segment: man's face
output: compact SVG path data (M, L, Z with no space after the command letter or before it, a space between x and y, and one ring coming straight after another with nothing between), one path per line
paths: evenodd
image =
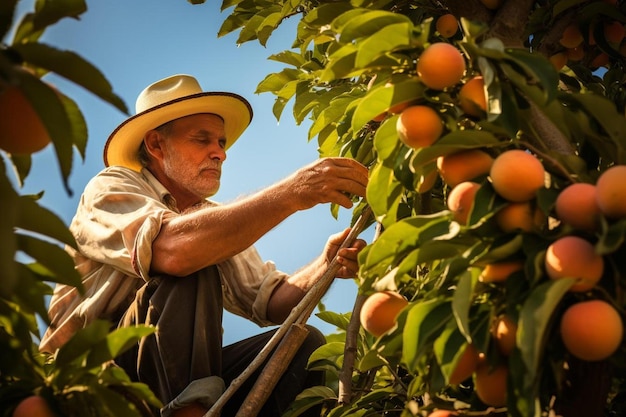
M219 116L212 114L197 114L175 120L170 132L163 142L163 164L162 168L171 186L177 188L180 192L200 198L205 198L215 194L219 190L222 163L226 158L225 147L226 141L223 121Z

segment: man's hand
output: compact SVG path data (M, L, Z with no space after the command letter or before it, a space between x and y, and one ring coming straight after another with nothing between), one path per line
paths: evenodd
M357 259L360 251L366 246L366 242L361 239L355 239L351 246L339 249L342 244L350 232L350 227L341 232L330 236L324 250L324 254L329 264L335 256L337 261L341 266L336 275L337 278L352 278L356 276L359 268Z
M350 158L331 157L320 159L298 170L283 182L288 196L295 203L298 210L305 210L318 204L331 203L338 204L346 208L354 206L350 196L357 196L364 197L368 180L368 171L365 166Z

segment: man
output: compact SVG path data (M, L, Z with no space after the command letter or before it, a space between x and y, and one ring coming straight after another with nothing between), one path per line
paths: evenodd
M233 93L203 92L196 80L188 75L174 75L148 86L137 98L136 114L122 123L109 137L104 149L105 168L87 184L70 228L76 239L79 251L71 251L87 292L81 297L75 288L57 285L49 307L52 324L42 339L40 349L52 352L64 344L75 331L100 317L121 325L148 324L156 326L156 334L147 337L115 361L135 380L147 383L166 406L160 411L163 416L201 416L265 345L271 336L270 332L222 349L222 308L263 325L280 324L335 257L341 267L336 277L353 277L357 269L357 254L366 244L358 239L351 247L338 250L349 230L333 235L318 258L291 276L278 271L272 262L262 262L252 244L291 214L324 203L336 203L348 208L352 206L351 195L364 196L368 174L366 167L345 157L320 159L266 189L232 203L220 205L207 200L219 189L221 170L228 149L249 125L253 114L248 101ZM313 329L260 415L279 415L305 385L321 383L318 375L307 374L305 367L308 355L323 342L323 336ZM223 409L223 416L234 415L249 385Z

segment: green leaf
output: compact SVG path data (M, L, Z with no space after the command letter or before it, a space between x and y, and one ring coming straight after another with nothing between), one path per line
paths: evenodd
M396 180L393 169L381 164L376 164L370 172L370 177L366 191L366 198L376 216L378 221L384 221L383 217L394 206L398 204L403 191L403 188L399 181Z
M266 46L267 41L273 32L278 26L282 20L283 16L282 12L275 12L267 15L256 30L257 37L259 42L262 46Z
M138 408L123 395L96 382L89 385L89 391L95 393L94 398L97 404L97 409L101 411L104 415L136 417L143 417L143 415Z
M80 275L75 268L74 262L68 253L57 245L37 238L19 233L16 233L18 248L29 256L36 260L55 275L52 281L73 286L82 289L82 284Z
M48 315L46 301L45 297L52 295L52 288L47 284L39 279L26 265L18 264L19 272L19 280L14 289L14 295L17 299L21 309L24 309L29 312L38 314L47 324L48 320Z
M21 43L38 39L46 28L56 23L63 18L70 17L77 18L88 9L84 0L65 0L63 1L38 1L36 4L36 9L35 13L28 13L22 20L16 29L13 44Z
M112 91L112 87L100 70L74 52L68 51L63 51L42 43L29 42L13 46L19 52L26 62L30 63L42 68L52 71L84 88L103 100L111 104L124 113L128 114L128 110L123 100Z
M412 77L392 85L378 88L372 90L361 100L356 109L352 121L352 130L357 131L377 116L386 111L392 106L396 104L416 99L424 95L424 85L416 78Z
M378 57L389 53L399 49L405 49L411 47L411 36L414 25L409 21L393 24L384 27L358 44L358 50L355 63L355 68L364 68Z
M462 150L481 148L487 148L501 146L502 144L491 132L484 130L455 130L445 135L432 145L418 149L414 154L412 161L413 166L421 166L437 159L437 157Z
M621 164L626 163L626 119L618 112L614 103L606 98L595 94L572 94L571 97L584 108L586 112L592 116L598 123L601 128L611 140L614 144L616 148L616 152L609 153L606 157L612 159Z
M127 327L119 328L107 335L105 339L94 345L87 356L84 366L88 368L94 368L108 361L112 360L127 350L138 342L142 338L155 332L156 328L147 326L137 326L133 327Z
M540 365L545 346L546 335L554 318L554 313L561 300L575 282L575 279L564 278L556 280L550 280L539 285L531 292L521 308L516 342L521 352L522 359L527 370L526 380L529 386L534 383L536 377L540 370Z
M598 241L595 246L597 252L602 255L609 255L616 252L623 244L626 239L626 221L622 220L609 225L602 233Z
M446 383L449 383L450 377L456 368L459 361L464 353L468 343L465 336L460 332L454 321L449 321L440 336L435 341L433 345L435 356L440 366L441 372L443 373Z
M300 72L298 70L286 68L279 72L267 75L258 85L254 93L257 94L268 92L276 93L283 90L285 86L294 81L298 81ZM287 99L291 98L291 95L288 96L282 95L280 97ZM292 92L295 93L295 87Z
M355 365L355 368L360 372L366 372L386 365L387 362L385 360L377 350L368 350L363 356Z
M478 277L479 273L475 271L473 272L466 270L458 279L456 288L454 291L452 301L452 311L456 322L456 326L467 342L471 342L470 321L470 308L472 304L474 293L474 289L478 281Z
M327 310L316 313L316 317L327 323L331 324L342 330L346 330L350 321L349 314L345 314L337 313Z
M379 160L385 161L393 157L395 154L402 146L397 134L396 124L398 117L397 115L384 120L379 127L376 132L374 140L374 146L378 155ZM354 119L356 118L359 111L358 106L353 117L353 129L354 127ZM364 117L359 115L358 117Z
M19 217L19 197L5 173L5 165L4 160L0 157L0 168L3 172L0 176L0 214L0 240L2 243L2 250L0 250L0 269L2 272L0 275L0 295L7 298L11 293L17 281L18 277L14 260L17 249L17 244L14 229Z
M556 96L559 79L558 74L553 65L544 55L536 53L531 53L525 50L512 48L506 50L507 54L516 64L524 69L528 78L528 83L535 83L544 90L546 103L551 102Z
M78 359L86 356L92 347L106 339L112 325L110 322L103 320L96 320L84 328L77 331L58 351L55 357L55 368L58 370L70 371L71 363ZM82 363L78 363L73 365L82 368Z
M421 245L421 244L437 238L445 234L449 231L449 220L445 214L437 213L435 215L419 216L403 219L387 228L372 245L366 260L366 265L378 269L387 269L396 259L400 259L410 250Z
M328 63L321 73L319 77L320 82L325 82L327 83L349 77L355 70L355 61L357 53L357 49L353 44L348 44L343 46L337 51L330 56Z
M337 395L331 388L323 386L316 386L314 387L307 388L297 396L288 409L281 415L284 417L293 417L302 415L306 411L315 406L330 400L337 400Z
M311 364L317 361L331 359L339 357L344 355L345 343L343 342L330 342L321 346L312 353L308 359L308 363Z
M5 39L8 32L11 27L13 21L15 10L18 0L6 0L0 3L0 39Z
M18 205L19 215L15 226L19 228L40 234L52 238L69 245L75 247L76 244L73 236L63 221L55 214L46 208L38 204L32 197L26 196L20 196L18 200Z
M412 26L411 20L406 16L402 14L384 11L370 11L354 13L351 18L344 22L336 20L333 24L340 35L339 41L343 43L350 43L360 38L371 36L387 27L397 24L408 24Z
M408 311L403 334L402 355L402 360L407 366L410 372L419 373L420 371L418 364L428 345L432 343L439 335L446 324L451 318L451 312L450 303L439 299L433 299L413 304Z
M56 155L67 192L71 194L68 183L68 178L71 171L73 158L72 151L72 144L73 144L71 120L65 110L64 105L56 91L36 77L25 71L15 71L15 75L20 89L24 94L38 115L47 130L55 148Z

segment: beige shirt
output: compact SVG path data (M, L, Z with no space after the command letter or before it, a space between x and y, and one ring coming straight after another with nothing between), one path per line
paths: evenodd
M67 341L76 331L97 319L117 320L133 300L137 290L150 279L149 270L152 258L152 241L156 238L165 219L179 215L174 199L164 186L146 169L139 173L123 167L109 167L102 171L87 184L70 228L77 242L78 250L68 249L82 278L85 292L82 296L73 286L57 284L49 305L49 313L52 324L43 336L40 345L42 351L53 352ZM275 287L288 275L277 270L273 262L263 262L253 246L217 265L222 283L225 310L249 319L261 326L274 324L267 319L266 313L268 301Z

